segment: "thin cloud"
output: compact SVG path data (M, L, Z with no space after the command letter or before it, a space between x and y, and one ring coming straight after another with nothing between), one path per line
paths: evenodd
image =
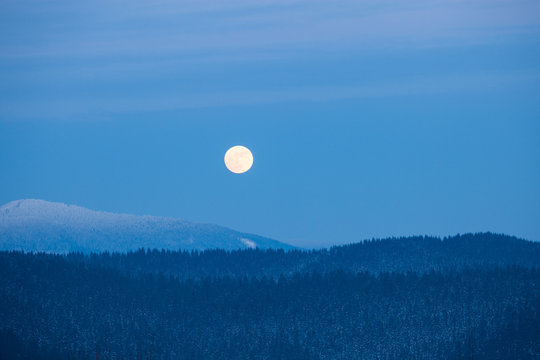
M156 94L152 96L141 96L105 98L98 99L94 97L70 101L56 101L34 102L31 110L23 103L1 103L0 119L35 118L37 113L42 118L71 119L106 119L115 114L163 111L198 108L255 105L264 104L294 102L320 102L341 100L412 96L416 95L459 92L464 93L484 92L525 83L537 83L540 79L540 69L532 69L527 71L508 73L493 73L453 76L405 79L399 82L345 86L318 86L273 90L255 89L248 91L209 93L198 93Z
M38 10L47 6L41 3L35 3L34 13L30 18L39 20L36 24L19 29L24 24L9 21L10 10L16 15L23 10L6 9L2 28L13 36L5 36L0 43L0 59L52 57L96 57L105 56L157 54L172 56L207 51L219 56L221 52L234 49L247 54L252 51L286 51L292 47L305 48L331 47L341 49L364 47L442 46L495 41L503 35L519 32L540 32L540 3L524 0L510 1L475 2L455 1L418 1L406 2L386 1L381 2L367 1L352 2L266 1L261 3L244 1L222 2L213 1L197 2L160 2L149 7L142 2L104 2L101 7L87 8L82 4L79 9L72 4L65 9L45 9L47 18L40 16Z

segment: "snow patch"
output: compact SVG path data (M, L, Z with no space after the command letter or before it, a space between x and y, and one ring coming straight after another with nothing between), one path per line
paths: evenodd
M249 248L254 249L257 247L256 243L253 241L249 239L245 238L240 238L240 241Z

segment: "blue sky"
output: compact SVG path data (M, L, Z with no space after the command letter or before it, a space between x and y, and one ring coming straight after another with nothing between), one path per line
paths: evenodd
M180 217L195 221L215 223L305 246L316 246L352 242L367 238L419 234L445 235L474 231L497 231L540 241L540 18L540 2L523 0L432 1L206 1L107 1L85 2L4 1L0 3L0 203L28 197L76 204L99 210ZM222 159L228 147L239 144L250 147L256 160L251 171L241 176L227 172Z

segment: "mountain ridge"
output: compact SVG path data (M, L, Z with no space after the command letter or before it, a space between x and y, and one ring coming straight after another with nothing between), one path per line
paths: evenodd
M23 199L10 202L0 207L0 250L17 250L62 253L77 251L86 253L107 251L114 252L124 252L141 248L151 248L171 250L202 250L216 248L230 250L252 248L276 248L291 249L293 246L262 236L241 232L217 225L196 223L170 217L144 216L97 211L78 206L35 199Z

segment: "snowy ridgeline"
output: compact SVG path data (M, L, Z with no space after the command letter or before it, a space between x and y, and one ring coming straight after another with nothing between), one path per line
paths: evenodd
M292 248L292 246L267 238L255 235L242 233L227 228L214 225L193 223L173 218L149 216L141 216L94 211L82 207L38 200L17 200L0 207L0 250L16 250L64 253L73 251L90 252L115 251L122 252L143 248L199 250L218 248L228 250L252 248Z

